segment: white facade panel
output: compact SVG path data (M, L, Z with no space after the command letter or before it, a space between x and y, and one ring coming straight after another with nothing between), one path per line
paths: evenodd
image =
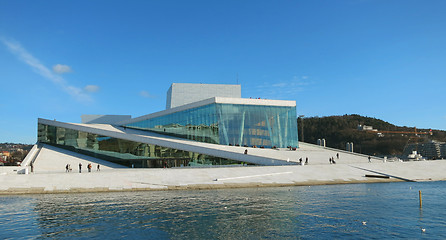
M166 105L166 109L168 109L180 106L199 101L210 98L217 97L241 98L241 85L217 84L202 84L180 83L173 83L169 89L167 93Z
M85 124L113 124L127 120L131 119L131 115L82 115L81 118L81 122Z

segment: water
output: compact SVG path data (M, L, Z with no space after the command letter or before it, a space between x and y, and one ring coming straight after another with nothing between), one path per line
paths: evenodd
M0 196L0 239L41 239L45 238L64 239L80 238L85 239L116 239L120 238L135 239L384 239L394 238L417 239L446 239L446 182L427 182L423 183L398 183L360 184L273 188L228 189L212 190L106 193ZM418 190L423 191L423 209L419 209ZM422 233L421 228L425 228L426 232Z

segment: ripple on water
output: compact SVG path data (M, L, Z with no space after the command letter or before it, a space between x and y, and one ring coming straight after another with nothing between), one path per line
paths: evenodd
M106 193L5 196L0 196L0 204L0 238L44 238L67 239L75 238L112 239L122 238L143 239L244 239L275 238L308 239L312 238L365 239L402 238L446 238L444 211L446 203L445 182L422 183L357 184L304 187L227 189L214 190ZM418 204L418 189L423 191L423 207L420 211ZM421 233L421 227L427 228L426 233Z

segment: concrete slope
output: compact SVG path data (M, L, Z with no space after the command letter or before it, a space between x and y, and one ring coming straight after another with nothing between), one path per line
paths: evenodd
M125 128L104 124L85 124L65 123L43 119L39 119L39 123L45 124L98 134L100 135L124 139L139 142L158 145L171 148L214 156L262 165L295 165L302 157L304 162L308 156L310 164L329 164L328 160L331 156L336 158L336 153L340 153L340 158L336 160L338 164L368 162L367 156L331 149L320 147L310 144L300 143L300 147L295 151L291 151L287 149L280 149L276 150L272 149L250 148L244 147L229 146L199 142L183 139L162 135L150 132ZM246 149L249 154L244 154Z
M79 163L83 164L82 165L82 171L87 171L87 166L90 162L92 165L92 170L95 171L97 170L97 165L100 164L100 170L106 171L110 169L123 168L127 168L127 167L106 161L85 155L54 147L43 143L39 154L34 161L34 172L37 173L62 172L65 172L65 168L67 164L70 164L73 171L77 172L79 169Z
M101 172L43 173L38 172L26 175L10 174L0 175L0 194L37 193L84 192L118 191L157 190L182 189L202 189L269 186L306 186L324 184L362 183L404 181L402 178L412 181L446 180L446 161L442 160L435 161L413 162L404 163L400 162L388 163L361 163L352 165L346 164L333 165L281 166L237 167L211 168L139 169L110 169ZM364 177L372 172L395 176L387 179Z

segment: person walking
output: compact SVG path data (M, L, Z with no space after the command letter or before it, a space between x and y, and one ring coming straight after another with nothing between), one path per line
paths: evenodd
M82 165L82 163L79 163L79 173L81 173Z
M98 163L97 167L97 171L100 171L100 165Z
M66 167L66 172L69 172L69 164L67 164Z
M307 158L306 156L305 165L308 165L308 157Z
M91 164L90 162L87 166L88 172L91 172L91 167L92 169Z

